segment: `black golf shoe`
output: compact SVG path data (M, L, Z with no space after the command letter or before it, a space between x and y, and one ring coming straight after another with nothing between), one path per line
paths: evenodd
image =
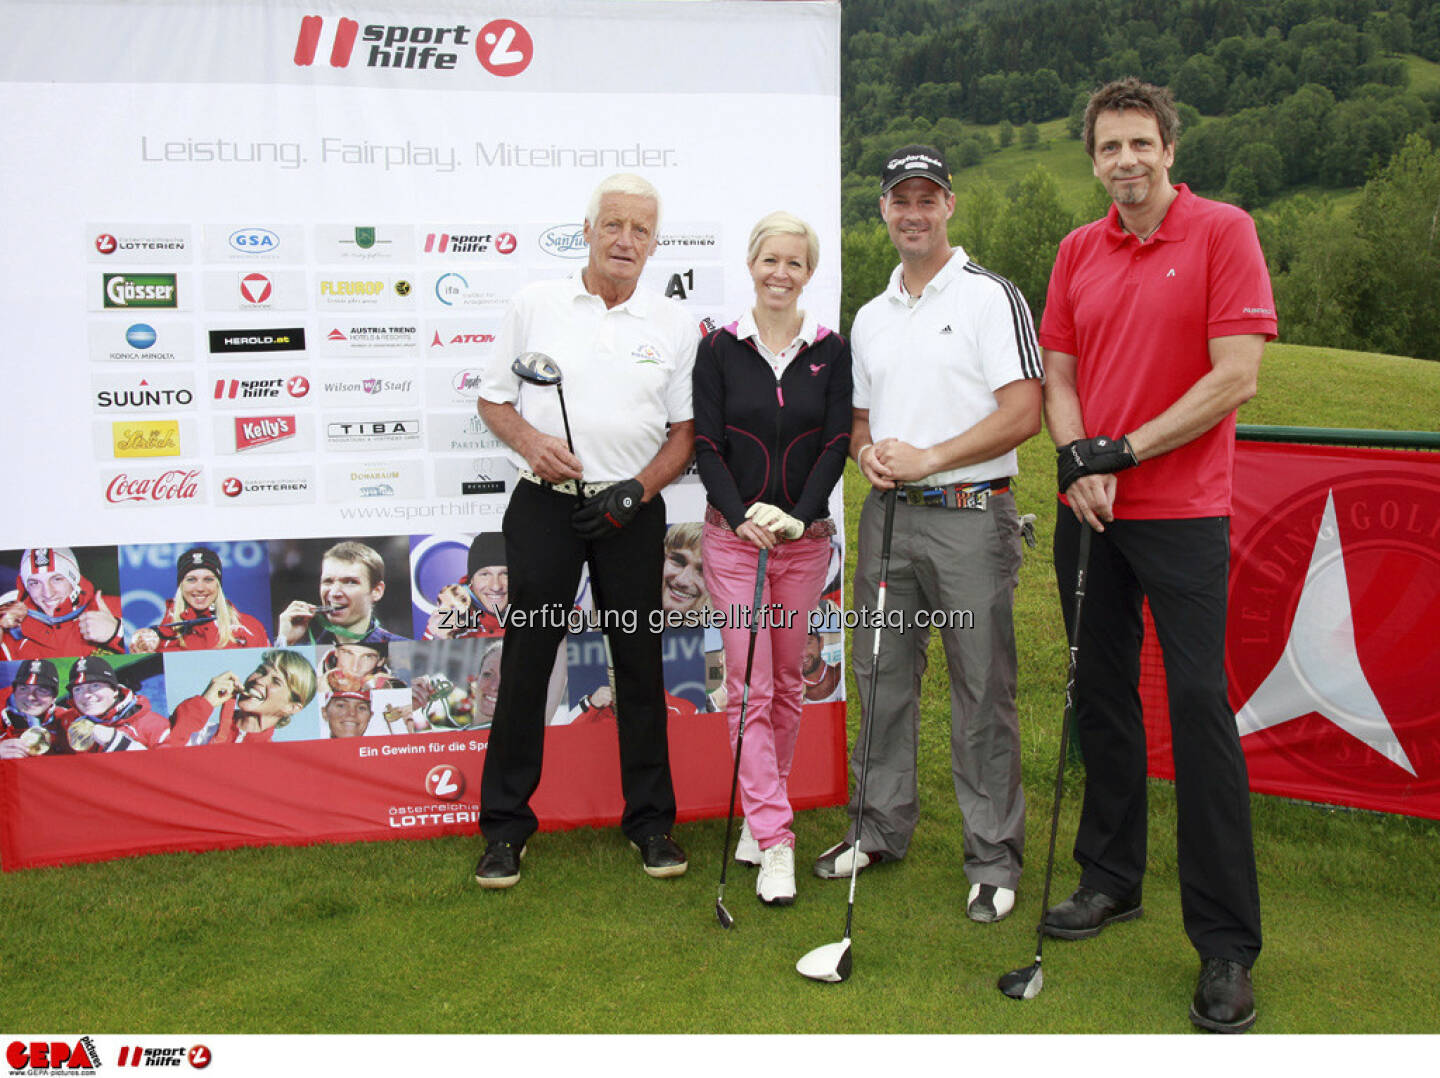
M476 882L484 889L502 889L514 886L520 878L520 861L524 854L524 846L517 847L513 844L506 842L489 842L476 868L475 875Z
M1042 925L1045 935L1056 938L1076 940L1094 937L1108 925L1141 917L1143 911L1138 890L1130 897L1119 900L1088 887L1082 885L1066 900L1046 911Z
M688 861L684 851L669 834L650 835L639 843L632 843L641 852L643 868L646 874L653 878L667 878L682 876L688 868Z
M1253 992L1249 970L1238 962L1216 958L1208 958L1203 961L1189 1015L1192 1022L1198 1027L1218 1033L1242 1033L1248 1031L1256 1021Z

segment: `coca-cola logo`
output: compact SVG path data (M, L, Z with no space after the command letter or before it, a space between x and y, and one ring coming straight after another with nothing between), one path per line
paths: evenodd
M171 503L195 500L198 496L200 469L173 469L155 476L133 478L127 473L119 473L111 479L106 488L106 500L113 504L125 502L152 502Z

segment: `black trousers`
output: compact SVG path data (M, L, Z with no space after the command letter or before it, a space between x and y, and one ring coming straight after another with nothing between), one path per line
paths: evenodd
M1223 958L1251 967L1261 948L1259 899L1250 816L1248 773L1226 687L1224 651L1229 551L1229 519L1213 517L1171 520L1116 520L1094 537L1078 649L1076 728L1086 767L1086 787L1074 855L1081 868L1080 883L1118 899L1139 892L1145 868L1147 832L1146 747L1138 689L1143 597L1149 600L1165 664L1176 776L1178 865L1183 920L1188 937L1202 958ZM1072 623L1080 525L1068 507L1059 505L1053 557L1068 632Z
M572 608L587 550L570 525L576 498L523 480L518 481L503 520L509 583L509 621L501 656L501 681L481 782L480 830L488 840L524 844L539 824L528 803L541 779L547 687L556 651L566 634L564 614ZM611 611L636 611L636 632L608 632L615 666L617 717L622 788L625 801L622 829L634 842L673 829L676 807L668 756L667 716L662 679L661 633L651 631L651 612L660 610L665 524L664 500L657 496L619 533L590 544L592 590ZM540 624L530 624L543 609L552 615Z

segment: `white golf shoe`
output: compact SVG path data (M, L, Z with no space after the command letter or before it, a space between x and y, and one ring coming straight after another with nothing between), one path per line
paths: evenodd
M757 877L756 888L757 895L764 904L786 906L794 904L796 892L794 869L794 848L783 843L761 851L760 871Z
M996 922L1005 918L1014 909L1015 893L1013 889L987 884L973 884L969 891L966 910L968 917L974 921L984 923Z
M759 867L762 862L762 853L749 828L748 820L742 820L742 827L734 856L736 862L752 867Z

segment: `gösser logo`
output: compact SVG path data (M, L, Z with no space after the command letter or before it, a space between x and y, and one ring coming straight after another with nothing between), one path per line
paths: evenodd
M112 478L106 488L106 500L112 503L129 502L177 502L194 500L198 494L199 469L173 469L158 476L131 479L127 473L119 473Z
M477 60L490 74L505 78L518 75L528 67L534 52L533 40L525 27L510 19L494 19L476 31L462 23L444 27L368 24L362 29L356 20L343 17L334 21L328 59L331 68L347 68L351 62L357 36L370 46L364 57L365 67L384 68L455 70L460 52L443 50L444 46L473 46ZM296 66L312 66L321 45L326 19L316 14L302 17L293 58Z
M177 279L175 274L107 274L103 275L105 308L176 308L178 304L177 293Z

